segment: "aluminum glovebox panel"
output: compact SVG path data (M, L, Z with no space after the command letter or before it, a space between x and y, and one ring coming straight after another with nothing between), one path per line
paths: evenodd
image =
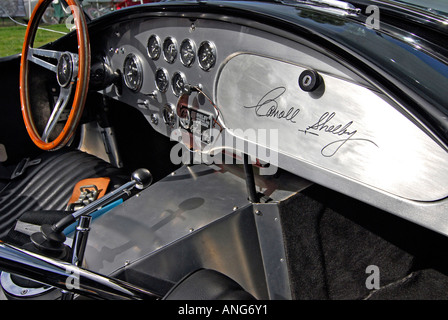
M446 197L448 193L446 182L448 178L448 153L442 148L418 126L406 116L383 94L341 78L329 74L321 73L324 85L316 92L306 92L300 89L298 82L299 76L306 68L302 66L254 54L243 53L232 57L224 64L218 77L216 88L217 101L222 113L222 122L228 131L238 138L260 145L259 141L254 140L250 135L244 137L245 131L236 129L274 130L278 136L277 146L272 140L268 147L289 158L293 161L301 161L312 165L321 170L328 171L365 185L402 198L420 201L435 201ZM282 168L282 162L277 165Z

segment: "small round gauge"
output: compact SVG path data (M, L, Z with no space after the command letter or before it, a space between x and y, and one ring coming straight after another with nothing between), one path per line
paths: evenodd
M173 91L176 96L179 96L187 92L187 85L188 87L187 81L185 75L181 72L175 72L172 78L171 82Z
M131 53L126 56L123 66L123 73L124 81L127 87L131 90L136 92L140 90L143 82L143 78L142 65L140 59L134 54Z
M186 39L181 43L180 48L180 59L184 66L189 67L192 65L195 59L196 55L196 48L195 44L192 40L188 39Z
M161 47L161 42L160 38L156 35L151 35L148 40L147 45L147 50L148 54L151 59L155 60L159 59L162 50Z
M155 75L155 83L158 90L163 93L167 91L169 84L169 75L166 69L162 68L158 68Z
M176 114L173 106L169 104L166 104L162 112L163 112L163 117L165 124L166 124L171 127L174 127L176 123Z
M171 37L169 37L165 39L163 45L163 52L165 60L169 63L174 63L175 60L177 56L177 43L175 39Z
M205 41L200 44L198 51L198 58L199 64L202 69L206 71L213 67L215 65L216 61L216 48L214 44L209 41Z

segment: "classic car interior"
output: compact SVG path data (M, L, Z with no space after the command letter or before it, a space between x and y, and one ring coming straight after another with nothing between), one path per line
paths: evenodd
M0 281L3 299L143 298L186 299L438 299L447 297L448 262L443 250L448 243L447 195L448 157L443 114L447 99L448 67L445 46L422 36L408 42L405 31L397 22L376 30L365 27L367 1L357 1L355 6L330 8L308 4L203 1L185 3L164 2L121 9L92 21L74 8L76 30L41 48L31 46L39 23L29 25L22 54L0 59L2 96L0 126ZM81 274L73 286L66 285L67 269ZM68 0L68 6L77 6L77 0ZM385 18L395 7L385 8Z

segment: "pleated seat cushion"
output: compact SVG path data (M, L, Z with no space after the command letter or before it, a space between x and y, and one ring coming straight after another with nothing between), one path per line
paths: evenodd
M98 177L107 177L111 178L110 188L129 180L129 176L123 174L120 169L115 168L106 162L98 158L78 150L67 149L64 149L52 152L46 152L39 156L40 162L27 168L25 173L15 179L8 181L3 181L3 186L0 192L0 239L3 239L10 229L14 226L17 219L23 214L29 211L48 210L64 210L70 198L76 183L83 179Z

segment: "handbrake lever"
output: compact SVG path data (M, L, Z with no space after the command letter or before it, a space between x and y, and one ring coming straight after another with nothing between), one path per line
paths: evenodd
M66 237L63 231L80 217L88 215L102 207L113 202L114 201L124 194L128 194L134 187L141 190L147 188L152 182L153 178L149 170L145 169L138 169L132 173L131 180L113 191L96 200L84 207L71 214L66 216L54 224L52 225L45 224L41 226L41 232L38 232L31 235L31 242L37 249L50 255L61 259L68 258L69 251L67 246L64 244Z

